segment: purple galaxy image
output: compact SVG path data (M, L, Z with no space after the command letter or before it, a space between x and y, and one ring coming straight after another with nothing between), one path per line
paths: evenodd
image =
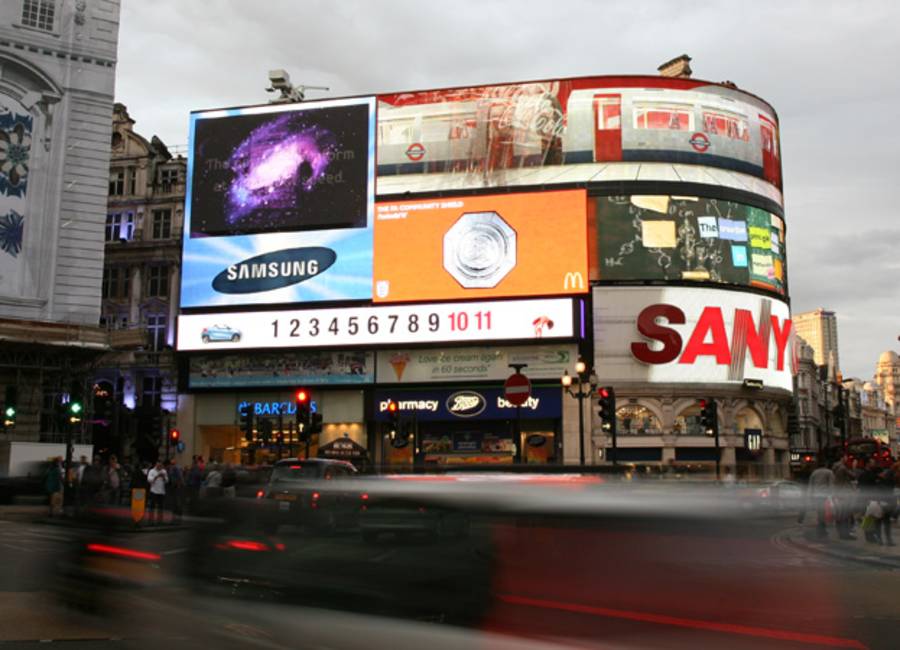
M299 126L294 116L286 115L257 127L237 146L228 162L234 178L227 192L225 204L227 222L233 225L260 209L284 207L303 200L303 195L312 191L325 176L337 148L337 142L332 133L318 125Z
M196 119L194 136L191 187L191 237L197 237L367 227L369 174L369 107L365 105L307 107L300 105L295 110L241 114Z

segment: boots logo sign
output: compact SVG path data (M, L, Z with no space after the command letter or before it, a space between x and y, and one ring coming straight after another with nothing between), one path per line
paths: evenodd
M603 381L635 381L703 383L755 381L765 386L792 390L792 376L797 370L795 333L786 303L752 294L709 289L669 288L596 289L595 293L597 344L597 367Z
M447 399L446 406L447 410L453 415L459 417L473 417L482 413L485 409L487 404L485 398L479 393L472 391L461 391L453 394Z

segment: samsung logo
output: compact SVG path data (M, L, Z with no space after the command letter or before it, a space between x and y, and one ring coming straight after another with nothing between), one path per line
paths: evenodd
M447 410L453 415L460 417L473 417L478 415L484 411L486 407L486 400L481 394L471 391L461 391L451 395L447 400L446 405Z
M234 294L252 293L271 290L297 284L320 274L333 265L336 259L336 253L331 249L323 247L306 247L281 250L259 255L229 266L215 277L212 283L212 288L221 293Z

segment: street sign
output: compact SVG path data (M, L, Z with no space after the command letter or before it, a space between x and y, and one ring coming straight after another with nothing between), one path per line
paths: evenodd
M521 406L530 398L532 389L530 380L526 375L519 373L515 373L508 377L504 385L504 395L506 400L510 403L516 406Z

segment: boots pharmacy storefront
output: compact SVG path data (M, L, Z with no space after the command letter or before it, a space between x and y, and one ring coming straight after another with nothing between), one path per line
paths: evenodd
M389 466L408 465L416 462L428 464L499 463L539 463L558 462L560 455L562 400L559 377L573 366L577 358L576 346L571 344L497 348L463 348L440 350L390 350L377 352L377 385L372 405L372 422L379 432L380 462ZM532 394L525 404L518 409L504 398L502 383L512 373L511 364L525 366L521 371L532 379ZM396 405L396 413L391 410L391 403Z

